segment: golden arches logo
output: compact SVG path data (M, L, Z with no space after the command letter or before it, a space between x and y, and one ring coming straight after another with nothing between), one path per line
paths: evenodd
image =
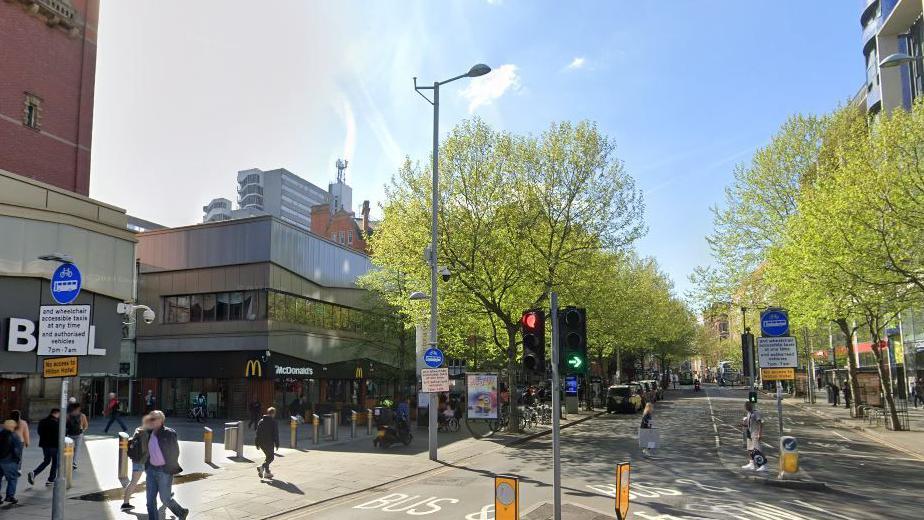
M262 365L260 361L256 359L248 360L245 366L244 377L262 377Z

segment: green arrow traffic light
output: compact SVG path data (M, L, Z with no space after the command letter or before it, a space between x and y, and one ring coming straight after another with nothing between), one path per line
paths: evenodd
M572 368L575 369L579 369L583 363L582 359L578 356L572 356L567 360L567 364Z

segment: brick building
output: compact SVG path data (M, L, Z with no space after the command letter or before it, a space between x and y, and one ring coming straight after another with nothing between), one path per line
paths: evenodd
M0 3L0 144L0 168L84 195L89 193L90 155L93 109L99 0L6 0Z
M361 215L358 219L353 211L347 211L342 207L334 209L333 204L326 204L316 205L311 208L311 232L322 237L328 238L332 241L358 251L369 253L366 237L372 234L373 224L369 217L370 209L369 201L365 200L362 206Z

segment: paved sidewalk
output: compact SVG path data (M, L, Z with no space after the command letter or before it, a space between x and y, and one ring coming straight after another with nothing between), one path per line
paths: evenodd
M281 448L273 465L275 480L259 480L255 468L264 458L249 442L245 444L244 461L232 460L218 441L213 446L213 466L203 463L204 446L201 440L190 440L201 434L201 428L177 422L181 435L181 463L184 480L174 486L177 501L191 511L191 519L254 519L366 489L443 466L441 462L429 461L426 430L412 430L415 440L408 446L396 445L386 450L374 448L364 429L357 431L357 439L349 439L350 429L341 428L339 442L327 441L316 447L309 442L300 442L298 449ZM67 493L65 518L69 520L97 520L123 518L146 518L143 488L136 493L132 502L136 507L132 514L120 513L122 483L117 478L118 443L116 436L91 433L78 458L80 467L74 476L74 486ZM41 451L34 447L26 450L23 477L19 481L18 506L0 508L0 519L10 512L18 520L50 519L52 489L44 487L44 479L30 488L24 474L40 462ZM473 439L463 426L461 433L440 433L440 459L444 462L453 462L487 452L549 430L545 428L524 435L500 434L480 440ZM565 426L590 418L594 413L582 412L562 421ZM283 446L288 445L288 430L281 427ZM168 511L164 518L174 517Z

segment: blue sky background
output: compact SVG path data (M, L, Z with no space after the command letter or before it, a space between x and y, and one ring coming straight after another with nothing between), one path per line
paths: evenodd
M249 168L286 168L323 187L335 176L334 159L348 158L347 180L354 188L354 206L364 199L381 202L382 188L405 155L426 161L431 139L431 107L412 90L413 75L425 83L457 75L478 61L497 69L481 80L456 82L442 90L442 130L475 114L497 127L519 133L539 133L553 120L592 119L619 144L618 154L645 193L649 233L637 246L642 254L654 256L683 292L692 267L709 261L704 235L711 229L710 206L720 202L735 163L747 161L791 113L828 111L853 96L865 80L858 22L863 0L531 2L514 0L437 2L179 1L152 2L103 0L100 25L91 196L126 208L132 214L170 226L201 221L201 206L216 195L234 199L235 172Z

